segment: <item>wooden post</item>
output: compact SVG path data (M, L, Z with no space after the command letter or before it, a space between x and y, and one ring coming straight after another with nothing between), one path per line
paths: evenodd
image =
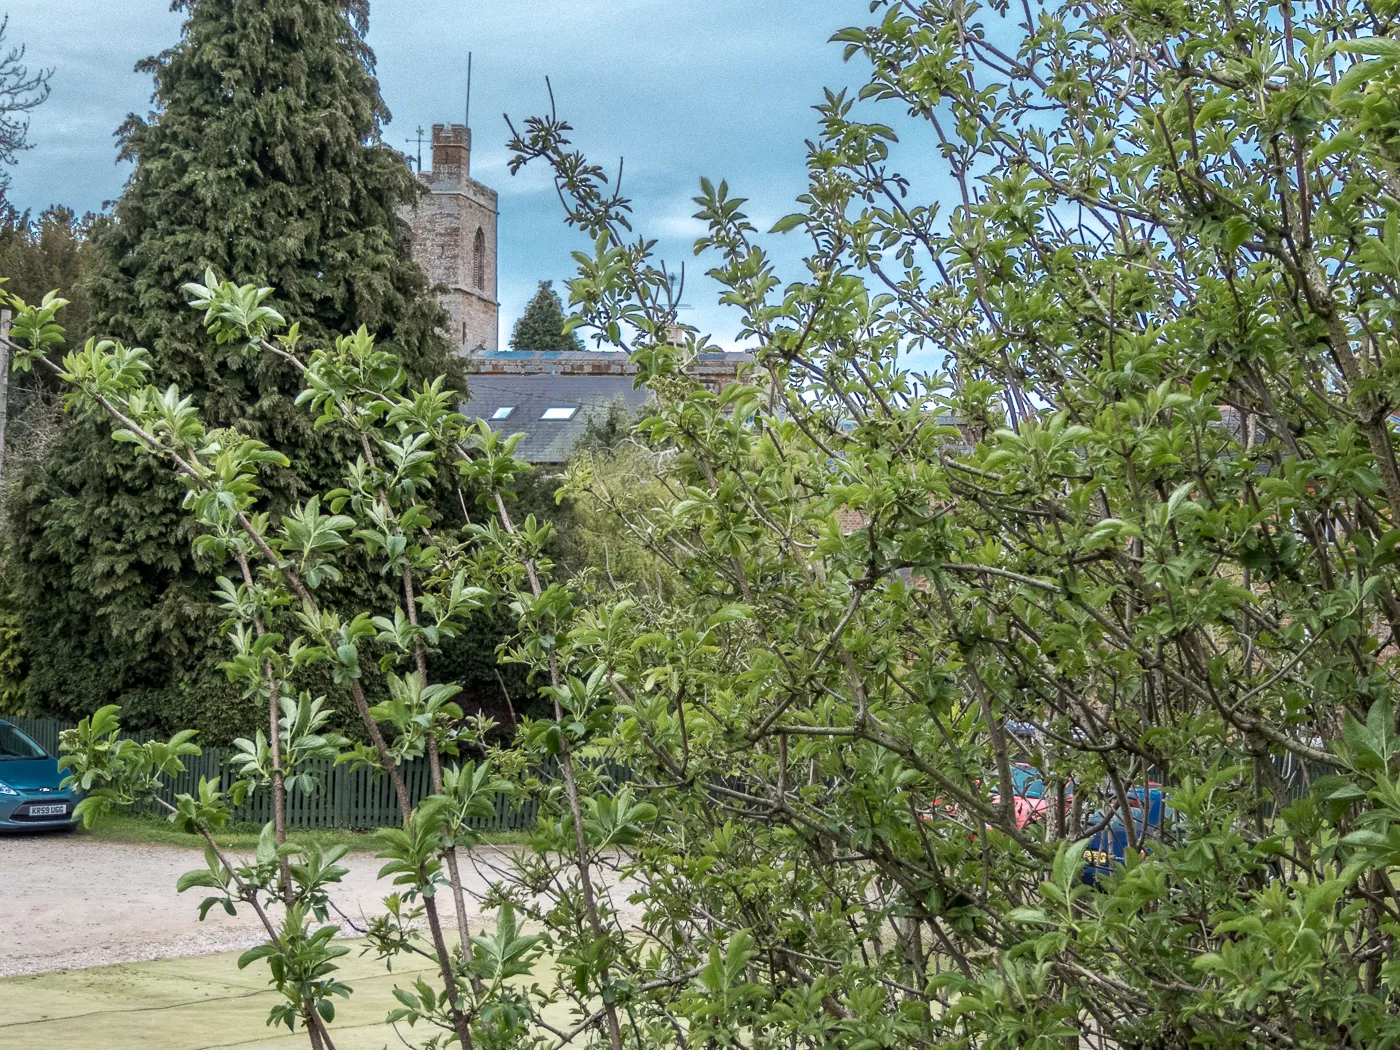
M12 322L12 312L8 309L2 309L0 313L0 510L2 510L5 494L5 432L7 427L8 407L8 394L10 367L10 356L8 343Z

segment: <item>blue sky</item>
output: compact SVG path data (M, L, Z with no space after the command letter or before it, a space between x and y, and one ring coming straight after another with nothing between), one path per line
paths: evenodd
M624 190L635 201L638 229L658 238L665 259L688 262L687 320L729 345L738 326L732 314L715 306L715 285L702 277L689 249L701 226L691 217L700 176L729 180L732 190L751 199L750 210L761 230L787 212L805 186L804 139L816 133L813 105L824 87L860 82L863 68L843 65L839 46L825 43L837 29L869 18L862 0L509 0L373 0L370 35L384 97L394 117L385 138L407 152L417 126L463 119L467 51L473 52L473 175L500 192L500 285L502 344L539 279L561 281L572 273L570 251L584 245L562 222L560 207L543 168L509 176L503 111L518 119L545 108L545 75L550 77L561 114L576 127L575 143L611 171L621 156L626 160ZM116 164L113 131L128 112L149 110L150 80L132 71L135 62L176 42L181 18L163 0L8 0L10 42L27 44L30 64L54 67L52 98L33 116L32 148L13 171L12 198L23 209L62 203L85 212L119 195L128 170ZM802 244L793 234L777 242L782 276L793 275Z

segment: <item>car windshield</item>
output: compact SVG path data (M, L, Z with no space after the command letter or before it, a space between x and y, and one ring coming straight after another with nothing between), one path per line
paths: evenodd
M0 725L0 761L41 759L47 757L46 752L17 729L7 725Z
M1023 798L1036 799L1043 797L1044 788L1039 771L1033 767L1022 765L1012 766L1011 770L1015 794Z

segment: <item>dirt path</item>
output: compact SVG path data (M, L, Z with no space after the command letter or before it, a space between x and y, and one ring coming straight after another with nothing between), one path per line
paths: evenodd
M182 895L175 893L176 880L187 870L205 867L201 851L174 846L104 843L79 835L0 836L0 975L9 976L244 949L262 941L262 930L250 908L231 918L216 906L201 924L196 911L206 892L196 888ZM388 883L377 883L375 877L382 862L369 853L351 853L343 863L351 870L333 900L352 917L380 912L380 899L392 890ZM478 847L462 871L469 893L468 910L476 910L471 895L485 890L493 871L508 866L510 847Z

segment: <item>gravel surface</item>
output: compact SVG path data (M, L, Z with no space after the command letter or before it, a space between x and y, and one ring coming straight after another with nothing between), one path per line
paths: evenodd
M202 850L175 846L100 842L80 835L0 835L0 977L245 949L262 941L262 928L250 909L244 908L233 918L216 905L202 924L197 909L206 892L196 888L180 896L175 889L177 878L188 870L205 867ZM380 911L380 899L393 889L375 878L381 863L370 853L350 853L342 863L351 870L332 899L354 919ZM471 894L485 889L494 869L507 867L513 847L482 847L471 852L462 868L471 912L475 907Z

